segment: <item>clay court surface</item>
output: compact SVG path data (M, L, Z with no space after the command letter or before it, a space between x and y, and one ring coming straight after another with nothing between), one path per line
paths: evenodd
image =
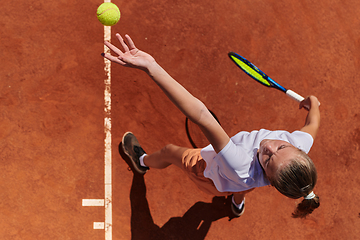
M321 103L321 127L310 154L318 169L318 181L315 191L321 198L321 206L307 219L294 219L290 216L297 202L283 196L272 187L259 188L247 195L245 215L231 220L229 200L204 194L176 167L159 170L152 169L142 177L129 169L126 157L117 151L123 134L131 130L138 138L145 150L150 153L169 143L191 147L185 131L185 117L172 104L155 84L143 72L111 64L112 174L112 239L358 239L360 235L360 149L360 78L360 3L354 0L284 1L262 0L214 1L137 0L133 1L112 1L120 7L122 15L120 22L111 28L113 43L116 32L129 34L139 48L149 53L176 79L201 100L216 114L225 130L231 136L242 130L249 131L262 128L293 131L303 127L306 111L298 109L298 104L279 91L266 88L252 80L233 64L226 54L231 51L241 54L282 85L303 95L316 95ZM93 222L104 222L105 214L104 207L82 207L82 199L104 199L104 59L99 55L103 52L104 28L95 17L96 8L102 3L96 0L84 1L63 0L53 1L16 0L2 2L0 22L0 218L0 239L71 239L98 240L105 239L105 229L93 229Z

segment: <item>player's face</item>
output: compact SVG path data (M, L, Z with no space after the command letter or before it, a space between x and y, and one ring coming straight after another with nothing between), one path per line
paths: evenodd
M290 161L292 159L298 154L298 149L289 143L281 140L272 140L266 139L260 142L260 146L258 152L259 161L265 172L268 178L273 178L278 170L287 165Z

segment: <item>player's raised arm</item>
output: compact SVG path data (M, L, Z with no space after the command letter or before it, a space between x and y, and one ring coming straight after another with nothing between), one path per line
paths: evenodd
M104 54L104 57L121 65L140 69L146 72L162 90L173 103L183 112L185 116L198 125L214 148L217 153L228 143L230 139L226 133L201 101L196 98L174 79L156 62L152 56L136 48L134 43L128 35L125 36L127 41L127 44L120 35L116 33L116 36L120 42L124 50L122 51L109 42L105 42L105 45L109 47L117 56L113 56L108 54Z
M315 138L320 125L320 117L319 104L320 106L318 99L314 96L309 96L302 101L299 106L300 109L304 107L305 108L309 110L308 114L306 118L305 125L299 130L311 134L314 140Z

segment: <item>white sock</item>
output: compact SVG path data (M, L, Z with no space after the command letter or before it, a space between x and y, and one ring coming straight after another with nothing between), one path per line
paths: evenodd
M148 167L144 164L144 157L148 154L144 153L139 159L140 161L140 165L144 167Z
M234 199L234 194L232 197L232 203L239 209L241 209L244 204L245 198L244 199L240 204L237 204Z

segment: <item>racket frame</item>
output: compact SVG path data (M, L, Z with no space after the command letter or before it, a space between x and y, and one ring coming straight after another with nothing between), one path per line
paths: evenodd
M245 58L238 54L234 52L229 52L228 55L233 62L242 70L248 75L255 80L265 86L277 89L285 93L290 97L295 100L299 102L303 101L304 99L305 98L291 90L285 88L272 79L266 74L249 61ZM250 68L254 71L261 76L262 80L261 80L257 78L253 75L245 68L240 65L236 60L236 59L240 61ZM266 83L264 82L262 81L266 81Z

